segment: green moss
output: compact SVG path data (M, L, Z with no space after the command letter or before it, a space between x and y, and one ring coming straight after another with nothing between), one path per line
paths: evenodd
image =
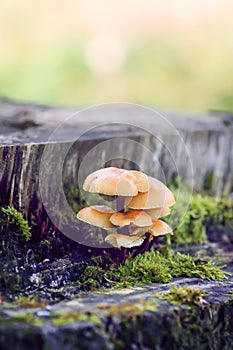
M211 191L213 188L214 184L215 176L213 171L208 171L210 172L207 172L204 182L204 190L208 192L212 192Z
M89 266L83 271L81 280L79 286L82 289L96 289L102 287L109 287L120 288L136 286L140 286L157 282L168 283L175 277L197 277L210 280L222 280L227 278L225 273L217 266L211 262L202 261L193 257L179 253L174 253L171 249L164 247L157 251L152 250L142 255L138 255L135 259L129 259L122 265L111 264L105 268L99 264Z
M97 290L101 288L101 286L104 286L105 282L106 282L104 276L104 267L102 258L98 257L97 258L93 258L91 264L83 264L82 268L80 265L80 272L79 277L75 284L77 284L79 289L87 291L92 290Z
M207 227L210 225L220 224L233 230L233 201L228 198L219 198L207 195L199 194L193 194L193 195L187 209L187 203L189 196L185 191L179 198L174 207L173 212L170 216L166 217L165 221L169 222L170 226L175 228L174 229L175 236L169 237L167 243L174 242L183 244L184 243L192 243L200 244L207 240ZM182 221L180 221L182 217Z
M42 325L44 322L44 320L42 318L36 317L34 313L25 313L24 311L24 313L13 316L9 318L4 318L0 319L0 326L1 324L5 325L20 324L24 323L25 325L25 330L28 325L30 325L31 328L31 325L38 326L38 327Z
M132 317L142 313L145 311L155 311L157 304L153 301L140 300L135 303L136 302L127 302L120 304L111 305L107 304L102 304L98 305L98 307L101 311L106 312L112 316L114 316L118 317L122 315L128 316Z
M140 300L136 302L128 302L116 304L117 305L101 304L97 305L97 309L92 311L88 309L76 311L71 311L63 313L51 313L49 317L43 318L44 317L39 317L33 312L19 314L11 318L11 323L19 323L23 322L30 325L41 326L45 321L51 323L56 326L63 326L77 322L90 322L96 324L102 324L101 318L98 315L98 310L100 311L101 315L105 314L106 315L118 317L122 316L127 319L132 318L146 311L155 311L157 305L155 301L150 301Z
M20 295L19 297L18 295L16 302L15 300L15 304L21 307L32 308L40 308L46 306L46 301L39 298L39 297L35 295L23 296L25 295Z
M2 226L6 226L10 227L13 231L18 233L15 234L18 234L23 240L28 241L31 239L31 235L29 226L27 221L23 218L23 214L18 211L12 206L8 206L7 208L0 208L0 225Z
M64 192L66 196L67 200L71 206L75 213L76 211L76 213L80 210L86 206L86 203L79 188L75 186L71 186L69 189L67 186L64 188Z
M51 319L54 325L56 326L60 326L69 324L77 321L82 322L90 321L91 322L97 324L101 324L101 320L98 317L98 316L89 312L83 312L85 311L80 312L76 311L66 313L58 314L55 313L51 314Z
M87 310L83 310L81 311L72 311L64 313L51 313L51 315L46 320L52 323L56 326L61 326L65 325L70 324L77 321L81 322L85 322L88 321L97 324L101 324L101 321L99 317L93 313ZM39 326L43 324L45 321L44 317L38 317L35 313L29 312L31 313L25 313L12 317L11 322L12 323L17 323L22 322L35 325L35 326Z
M211 280L217 279L218 280L224 279L224 274L221 269L210 262L204 262L187 255L179 253L175 253L171 250L166 248L160 251L156 251L152 250L143 255L139 256L135 259L128 260L124 266L120 266L116 272L116 276L123 277L126 281L128 283L146 284L156 282L163 282L165 283L171 281L173 277L198 277Z
M41 244L48 247L51 247L52 244L50 240L49 239L45 239L41 241Z
M200 305L202 302L202 297L206 295L207 294L203 292L199 289L188 286L180 287L172 286L169 292L163 293L157 293L155 296L158 298L163 299L175 305L188 304L195 304Z

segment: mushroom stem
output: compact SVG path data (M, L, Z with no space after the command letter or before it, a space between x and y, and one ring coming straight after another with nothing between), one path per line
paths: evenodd
M158 241L158 237L154 236L149 245L147 249L148 251L152 248L155 243L156 245Z
M124 234L126 234L127 235L129 230L127 226L123 226L125 227L121 227L117 229L117 233Z
M119 264L123 265L126 259L127 248L123 247L120 248L121 253L119 259Z
M124 209L125 197L121 196L118 196L116 200L116 208L117 212L124 212ZM121 227L123 228L118 228L117 231L118 233L127 234L128 232L128 228L126 227Z
M150 233L146 232L145 235L146 237L141 245L137 248L133 254L133 258L135 258L137 255L142 254L148 250L148 246L150 245Z
M116 200L116 211L119 212L124 212L124 208L125 198L124 196L118 196Z

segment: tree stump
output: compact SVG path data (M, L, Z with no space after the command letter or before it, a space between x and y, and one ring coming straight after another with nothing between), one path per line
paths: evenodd
M12 204L23 213L29 224L42 234L51 230L51 223L44 209L39 186L39 179L42 155L45 149L51 148L49 154L51 158L46 160L51 169L59 160L59 154L65 150L67 154L62 164L63 168L62 177L64 186L77 186L77 179L79 167L88 152L100 143L110 139L114 140L123 158L114 162L109 162L106 155L103 151L100 158L96 158L96 164L89 164L88 173L105 164L117 164L122 167L129 167L133 165L126 159L132 159L148 173L162 179L162 170L166 176L166 181L170 181L177 176L189 183L189 174L193 179L194 189L200 191L207 188L214 194L231 193L233 188L233 119L232 115L221 113L192 114L163 112L164 117L173 127L164 127L163 121L154 119L155 124L151 126L151 114L148 119L148 127L144 109L133 105L107 105L103 112L101 108L87 109L76 118L63 122L66 118L79 110L14 103L8 100L0 100L0 207ZM124 150L124 143L125 139L133 140L144 147L138 150L134 143L130 143ZM177 135L170 135L173 130L177 130L184 143L179 142ZM56 135L50 138L60 123L63 123ZM127 116L131 113L134 118L129 125ZM148 157L148 149L154 158L154 163ZM47 181L48 188L56 179L56 173L51 182ZM184 144L186 148L186 154L184 150Z
M85 175L103 166L116 166L128 168L138 168L164 181L173 181L178 176L188 189L206 190L215 195L231 195L233 188L233 117L225 113L190 114L165 112L157 114L151 109L127 104L111 104L83 110L50 107L16 103L8 100L0 100L0 208L12 205L23 214L31 227L32 239L28 242L21 241L15 232L1 231L0 252L0 303L4 303L0 311L0 349L55 349L67 347L71 349L186 349L232 349L232 275L224 282L208 281L198 278L178 278L167 284L158 283L128 290L86 293L80 292L75 284L81 274L79 262L93 255L93 249L82 244L76 239L75 209L68 201L70 191L74 195L77 206L81 204L80 186ZM190 286L197 287L206 294L199 305L187 304L175 305L157 298L155 294L167 291L174 285L178 287ZM228 241L222 245L220 240L206 246L194 247L193 255L212 256L227 265L227 271L232 272L232 232L228 233ZM44 300L48 300L47 306L24 300L17 305L3 302L15 299L15 295L30 295L36 292Z

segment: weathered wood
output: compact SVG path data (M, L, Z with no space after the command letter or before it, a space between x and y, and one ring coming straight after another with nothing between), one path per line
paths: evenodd
M165 284L155 284L138 288L98 293L92 293L84 295L71 301L64 301L48 307L13 307L5 306L0 314L0 348L8 350L14 349L17 343L17 350L28 350L32 348L40 350L53 349L62 349L66 347L72 350L77 349L110 349L127 349L131 350L158 349L164 350L171 349L183 350L190 349L194 350L198 349L203 350L209 349L226 350L232 349L233 338L232 333L233 328L232 315L233 300L232 295L232 281L222 282L204 281L197 278L184 278ZM156 298L156 293L162 293L169 290L172 286L181 287L188 285L199 289L207 294L199 305L182 303L176 306ZM143 310L143 306L147 303L151 303L150 310ZM136 315L134 310L141 305L142 309ZM54 315L61 320L59 325ZM111 310L115 306L115 312Z
M12 203L23 211L30 224L36 226L42 234L52 226L43 208L43 203L40 192L39 177L45 180L49 196L52 188L61 180L55 171L51 177L51 170L56 168L59 164L63 166L62 179L65 186L78 186L78 171L81 163L84 159L83 171L81 177L105 164L129 167L134 163L143 170L164 180L162 172L166 175L165 180L170 180L177 175L190 186L193 179L195 189L200 190L207 186L214 194L231 193L233 189L233 116L222 113L212 113L187 115L183 113L162 113L165 119L157 118L153 111L144 109L140 106L111 104L103 107L98 107L82 112L78 118L72 118L64 122L75 110L14 103L7 100L0 100L0 205L4 206ZM122 159L108 161L111 154L120 154ZM85 162L85 156L92 150L92 162ZM44 163L45 174L40 174L41 168L41 158ZM63 124L51 139L51 135L62 121ZM49 156L46 160L46 165L43 158L45 148ZM60 156L67 151L64 163ZM105 147L103 142L111 139L111 148L107 142ZM102 148L95 150L98 143ZM58 197L55 201L61 201L57 192ZM113 147L118 151L112 153ZM169 123L173 124L172 128Z

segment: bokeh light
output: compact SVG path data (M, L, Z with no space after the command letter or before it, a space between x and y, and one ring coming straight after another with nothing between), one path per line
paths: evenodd
M88 66L93 72L94 74L102 76L106 75L110 75L117 72L121 69L126 57L126 49L124 44L122 40L114 35L104 34L100 34L94 36L88 40L85 46L84 51L85 59Z

